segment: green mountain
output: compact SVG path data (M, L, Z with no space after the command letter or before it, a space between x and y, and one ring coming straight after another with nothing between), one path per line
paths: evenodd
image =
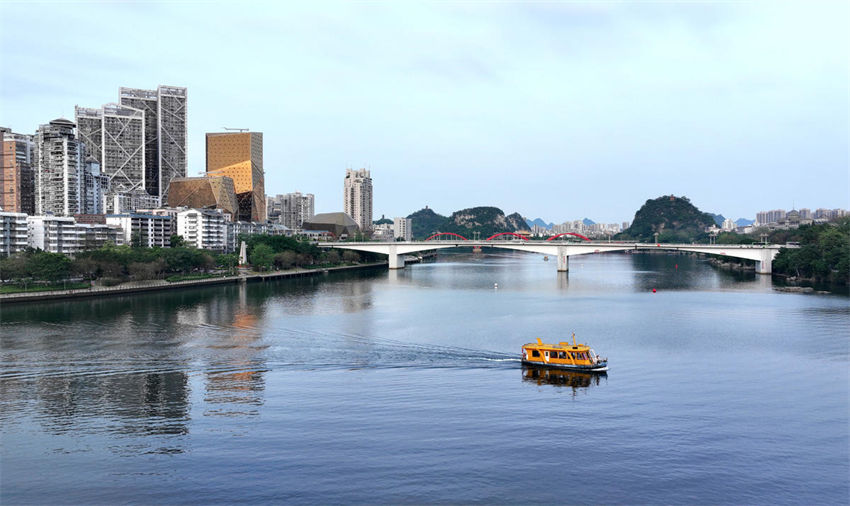
M705 228L715 225L715 220L712 214L702 212L692 204L688 198L669 195L649 200L637 211L630 227L625 231L615 236L617 239L634 240L642 242L655 242L655 233L658 233L658 242L678 242L689 243L705 237Z
M420 240L428 237L437 231L455 233L471 239L477 234L481 239L485 239L497 233L504 232L513 232L528 228L527 224L520 214L516 213L506 216L502 210L496 207L482 206L457 211L447 218L436 213L427 207L408 216L413 220L412 229L413 238Z
M412 228L411 233L413 238L419 240L425 239L442 228L447 219L446 217L438 214L426 206L426 207L407 216L412 219Z
M513 232L526 228L525 221L517 212L507 217L501 209L494 207L482 206L455 211L448 219L440 231L457 233L471 239L477 233L482 240L501 232Z

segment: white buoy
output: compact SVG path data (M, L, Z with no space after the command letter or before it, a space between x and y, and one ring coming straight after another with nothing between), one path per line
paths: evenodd
M494 289L498 289L498 283L494 283Z

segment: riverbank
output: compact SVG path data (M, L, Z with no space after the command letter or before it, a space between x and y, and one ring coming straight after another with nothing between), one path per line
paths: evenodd
M260 282L268 280L314 276L335 272L379 268L388 266L386 261L366 264L312 269L295 268L284 271L259 272L246 272L237 276L230 276L173 282L162 280L153 280L129 282L109 287L97 286L81 289L58 290L39 292L31 292L7 294L0 294L0 304L35 302L64 299L130 294L152 291L230 283L247 282Z

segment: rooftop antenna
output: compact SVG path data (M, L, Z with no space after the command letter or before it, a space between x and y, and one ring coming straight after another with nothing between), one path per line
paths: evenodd
M224 130L229 131L233 131L246 132L250 130L247 128L236 128L222 127Z

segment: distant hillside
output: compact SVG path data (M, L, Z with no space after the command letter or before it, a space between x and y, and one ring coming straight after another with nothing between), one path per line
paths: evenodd
M434 211L426 206L426 207L407 216L412 219L412 228L411 232L414 239L424 239L430 236L434 231L441 230L446 222L447 218L434 212Z
M715 214L707 213L712 216L714 221L717 226L722 226L722 225L726 218L723 215L719 214Z
M588 218L584 218L582 221L582 223L586 226L588 226L596 224L593 220L591 220Z
M395 223L391 219L387 218L383 215L382 215L381 219L372 222L376 225L387 224L391 224Z
M526 224L529 229L534 226L538 226L547 229L551 229L554 225L552 222L548 223L544 222L541 218L537 218L533 220L529 220L528 218L524 218Z
M751 220L743 218L739 218L739 219L735 221L736 226L740 226L739 227L752 225L754 222L754 220Z
M637 211L630 227L622 233L617 235L618 239L636 240L642 242L654 242L657 231L659 242L692 242L705 235L704 229L716 224L712 214L702 212L697 208L685 197L678 197L670 195L649 200Z

